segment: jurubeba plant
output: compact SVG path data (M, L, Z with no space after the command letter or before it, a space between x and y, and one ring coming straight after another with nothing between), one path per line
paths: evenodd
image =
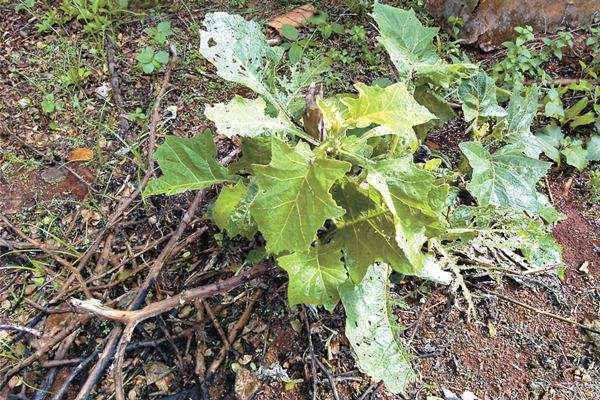
M205 116L215 124L218 135L240 139L242 156L236 163L225 167L217 161L213 135L205 133L190 139L168 137L155 154L164 175L149 183L144 195L175 194L217 185L223 186L212 208L211 218L227 235L251 238L260 233L266 241L266 251L289 275L288 294L290 305L309 304L332 310L340 300L346 313L346 333L361 369L375 379L383 381L390 392L399 393L414 376L407 353L396 336L395 318L390 311L390 273L421 276L446 284L460 268L460 260L472 253L473 246L511 252L533 266L560 266L560 248L547 232L544 221L555 222L560 216L535 186L551 165L536 158L541 153L526 148L528 138L535 137L528 128L537 108L522 106L538 99L517 94L506 112L497 104L493 82L471 63L448 63L437 54L434 42L438 29L422 26L413 12L375 3L372 15L379 30L379 40L397 69L399 80L385 87L356 82L356 95L338 95L315 99L323 122L307 128L297 116L305 89L319 77L319 67L294 65L287 73L281 73L285 61L281 47L270 47L258 24L223 12L206 15L201 33L200 52L215 68L219 77L251 89L258 96L252 99L235 96L230 102L206 105ZM497 121L496 133L459 145L472 169L470 179L434 158L416 163L414 155L421 142L415 130L434 123L447 98L460 87L468 117L487 124ZM416 101L416 93L434 95L431 110Z

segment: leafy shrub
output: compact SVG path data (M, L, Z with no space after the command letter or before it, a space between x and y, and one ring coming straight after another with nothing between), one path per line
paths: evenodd
M241 139L242 158L228 168L216 160L216 147L209 132L190 139L168 137L155 153L163 175L148 184L144 195L175 194L217 185L223 186L212 208L212 219L227 235L251 238L259 232L266 241L266 252L289 274L288 295L290 305L311 304L333 310L340 299L347 313L346 332L361 369L377 380L383 380L390 392L401 393L406 382L414 379L407 354L395 336L395 320L387 311L390 305L389 276L393 272L449 283L452 276L447 270L457 271L462 255L473 253L473 246L501 249L509 254L517 254L532 266L561 266L560 248L546 230L544 221L554 222L562 217L536 189L537 182L547 173L550 163L538 160L543 148L529 128L539 105L538 88L515 92L506 110L497 103L495 82L470 63L449 63L438 55L433 41L439 29L422 26L412 10L403 10L375 2L372 14L379 30L379 39L397 70L400 81L383 86L355 83L357 95L336 95L315 100L323 120L315 126L303 126L296 109L307 86L319 76L319 67L297 64L283 75L284 51L281 47L270 47L258 24L234 15L215 13L206 15L199 49L221 78L244 86L258 95L253 99L236 96L228 103L206 104L205 116L215 124L219 136ZM458 92L466 118L481 125L496 122L492 137L483 136L459 145L472 169L471 178L441 167L441 160L414 161L420 142L416 130L434 122L449 108L444 99ZM458 184L463 181L477 204L471 204Z

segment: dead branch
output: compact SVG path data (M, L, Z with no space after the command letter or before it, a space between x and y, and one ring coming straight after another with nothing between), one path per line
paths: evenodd
M332 388L332 393L334 397L335 400L340 400L340 399L335 382L335 380L328 368L317 358L316 359L317 365L318 365L320 369L324 372L328 379Z
M33 354L17 363L13 367L8 370L0 381L0 387L4 387L13 376L27 366L31 364L43 356L47 355L48 352L52 350L55 346L66 338L77 329L88 321L90 317L87 314L79 318L60 333L53 337Z
M41 387L36 390L36 395L34 400L44 400L46 396L52 388L55 379L58 372L58 368L52 368L47 375ZM59 361L63 359L76 338L76 334L72 333L65 341L63 341L60 345L55 355L55 360Z
M79 364L63 382L60 388L54 395L51 400L61 400L67 393L71 383L75 380L80 373L98 356L99 350L100 349L96 349L91 355L81 361Z
M79 260L79 270L83 269L97 249L100 243L108 232L112 230L119 222L122 216L129 207L133 200L140 195L154 173L155 162L154 155L154 151L156 144L156 127L160 118L160 105L165 93L171 77L174 66L178 60L176 53L172 51L172 56L167 66L163 77L162 82L157 94L150 122L148 126L148 144L147 148L148 160L148 167L137 189L128 196L122 199L113 213L109 218L106 225Z
M312 399L316 400L317 392L317 381L316 362L316 358L312 339L312 335L308 318L305 307L301 305L300 315L304 322L308 337L310 355L311 357L311 371L313 380L312 385Z
M209 367L207 375L210 376L216 372L221 364L224 360L230 347L235 341L239 333L247 324L254 306L262 294L262 291L259 287L255 292L251 299L247 303L244 311L234 326L229 330L227 339L229 343L225 342L217 357L213 361Z
M174 309L186 304L192 304L198 299L203 299L218 293L225 293L247 282L252 279L265 273L269 266L267 263L262 263L245 272L233 277L211 284L192 289L189 289L175 296L159 301L150 304L145 307L138 310L119 310L104 305L96 299L88 300L71 299L70 304L77 310L98 316L104 319L116 321L120 322L126 325L137 324L143 321Z
M204 309L205 307L206 312L210 318L213 325L217 331L223 342L223 346L227 348L229 348L231 344L227 336L223 330L220 324L216 318L214 313L213 312L211 307L207 301L203 301Z
M0 331L13 331L25 333L36 337L40 337L42 336L42 332L38 331L38 330L22 326L11 324L0 324Z
M492 291L490 291L479 288L483 292L488 294L493 295L501 299L511 303L527 309L536 313L542 315L564 322L578 327L584 330L586 330L600 335L600 330L595 328L578 322L570 318L565 317L543 310L539 309L515 299L509 297L499 293Z
M269 267L264 263L256 266L249 271L220 282L185 291L176 296L153 303L137 311L125 310L116 310L102 305L95 301L84 301L72 299L71 304L75 307L106 319L115 320L126 324L118 344L115 356L115 371L114 375L117 400L125 400L124 390L123 367L125 348L130 341L134 331L138 324L147 319L171 310L187 303L192 303L198 299L202 299L215 294L227 292L266 272Z
M22 230L10 222L2 212L0 212L0 220L7 226L14 231L14 233L32 245L46 253L61 265L69 270L77 280L85 294L89 298L93 298L93 297L78 269L77 269L69 262L58 255L44 244L39 242L25 234Z

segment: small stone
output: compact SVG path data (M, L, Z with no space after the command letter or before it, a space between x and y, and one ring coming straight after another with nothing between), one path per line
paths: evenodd
M103 85L98 86L95 90L96 95L100 98L104 100L107 99L109 93L111 89L109 85L106 83L101 84Z

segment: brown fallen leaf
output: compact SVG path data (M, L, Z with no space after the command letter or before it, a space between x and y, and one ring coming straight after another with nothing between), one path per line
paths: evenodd
M93 154L92 150L85 148L76 148L69 153L69 161L74 162L84 162L89 161L93 158Z
M268 26L269 26L275 29L280 33L283 26L288 25L295 27L301 26L310 18L315 14L316 8L311 4L306 4L296 8L287 13L273 18L268 22Z

